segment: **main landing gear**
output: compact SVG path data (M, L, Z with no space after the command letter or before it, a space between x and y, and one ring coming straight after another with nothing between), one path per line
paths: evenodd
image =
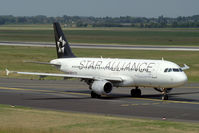
M141 97L141 91L137 86L136 88L131 90L131 96L134 97Z
M91 98L101 98L101 95L97 94L93 91L91 91Z

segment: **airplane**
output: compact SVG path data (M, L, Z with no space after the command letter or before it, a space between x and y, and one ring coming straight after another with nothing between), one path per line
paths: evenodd
M141 91L140 87L151 87L158 91L162 93L162 100L168 100L168 94L173 88L181 86L185 84L188 79L186 74L182 71L190 68L185 63L183 68L173 62L164 60L136 59L129 59L107 58L96 58L76 57L72 51L68 42L63 32L59 23L53 23L55 39L57 55L58 59L54 59L49 62L31 62L34 63L45 64L54 66L65 74L49 73L25 72L14 71L10 71L6 69L6 74L15 73L19 74L36 75L45 77L46 76L54 76L68 78L76 78L80 79L88 84L91 94L91 98L99 98L104 95L110 95L114 87L136 87L131 90L131 97L141 97Z

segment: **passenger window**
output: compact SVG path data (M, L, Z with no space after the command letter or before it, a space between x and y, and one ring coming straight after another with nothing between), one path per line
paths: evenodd
M163 71L166 72L168 71L168 68L167 68Z
M168 72L171 72L172 70L173 69L169 68Z
M183 71L180 67L179 70L181 73Z

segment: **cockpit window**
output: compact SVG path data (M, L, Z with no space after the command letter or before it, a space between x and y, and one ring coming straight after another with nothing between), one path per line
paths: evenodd
M179 69L175 68L173 68L173 72L179 72Z
M167 68L163 71L166 72L181 72L184 71L180 68Z
M168 68L167 68L163 71L166 72L168 71Z

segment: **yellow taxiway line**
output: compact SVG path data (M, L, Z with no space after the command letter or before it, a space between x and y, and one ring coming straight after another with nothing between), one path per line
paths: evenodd
M31 91L38 92L53 93L58 93L56 92L64 94L80 95L84 95L89 96L90 94L81 93L71 92L65 92L59 91L61 92L50 90L44 90L32 89L16 88L4 87L0 87L1 90L10 90L25 91ZM153 101L167 103L175 103L190 104L194 104L199 105L199 102L183 101L167 100L166 101L157 99L143 98L129 98L133 100L133 99L147 101Z
M167 103L176 103L189 104L199 104L199 102L194 102L186 101L182 101L168 100L161 100L157 99L143 98L130 98L132 99L143 100L147 101L145 100L150 101L162 102Z
M40 92L53 93L57 93L58 91L49 90L45 90L31 89L17 88L2 87L1 87L0 88L0 89L5 90L11 90L24 91L29 91ZM69 92L61 92L61 91L58 93L67 94L80 95L90 95L88 94L83 93Z

